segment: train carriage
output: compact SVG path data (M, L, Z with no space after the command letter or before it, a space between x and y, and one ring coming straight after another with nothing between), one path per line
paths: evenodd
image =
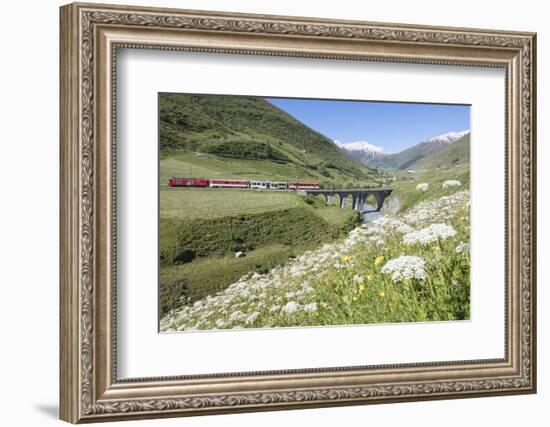
M264 190L262 189L275 190L285 190L289 187L288 186L287 182L282 182L260 181L250 181L250 188Z
M217 179L212 179L208 181L211 188L248 188L250 187L250 183L249 181L239 180Z
M250 181L250 188L255 189L270 189L271 187L271 182L267 181Z
M282 190L286 190L288 187L288 183L286 182L272 182L271 185L271 189Z
M319 183L303 182L289 182L288 185L288 189L299 190L306 189L320 189L320 187Z

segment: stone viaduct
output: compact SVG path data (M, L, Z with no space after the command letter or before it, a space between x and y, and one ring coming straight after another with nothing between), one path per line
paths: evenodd
M351 195L353 209L359 211L363 210L366 199L371 195L375 197L377 206L376 207L376 211L380 211L386 198L392 193L393 189L389 188L366 188L364 189L335 189L331 190L327 189L309 190L304 190L300 191L300 194L313 196L320 195L325 196L326 202L328 205L332 204L334 195L335 196L339 197L339 206L345 209L347 200Z

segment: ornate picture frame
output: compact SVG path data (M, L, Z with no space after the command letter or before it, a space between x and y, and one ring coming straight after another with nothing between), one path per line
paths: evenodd
M345 21L77 3L61 7L60 120L61 149L60 254L60 418L71 423L270 410L532 393L536 391L536 85L536 35L532 33ZM118 48L201 52L419 64L466 65L504 68L506 75L505 101L506 105L505 226L505 357L500 359L337 367L193 376L122 379L117 378L116 209L116 61Z

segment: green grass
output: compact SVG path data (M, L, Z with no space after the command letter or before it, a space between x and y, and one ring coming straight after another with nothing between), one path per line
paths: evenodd
M232 254L202 258L190 263L169 266L161 268L160 279L161 286L160 293L160 300L161 312L165 313L172 308L176 308L186 303L196 301L223 289L243 276L250 272L264 273L274 267L287 261L291 256L295 256L307 249L311 249L311 245L299 246L292 246L272 243L246 253L246 256L237 258Z
M168 178L177 177L189 177L187 176L197 177L212 178L219 177L225 169L223 162L213 159L209 162L205 162L200 156L194 156L191 154L183 153L176 156L163 158L161 154L160 167L160 185L167 185Z
M242 213L255 213L292 208L304 203L295 193L279 191L263 192L252 190L207 189L189 188L160 188L160 212L161 218L176 218L188 220L199 218L212 218L230 216Z
M352 209L352 200L349 196L345 209L339 209L339 197L333 197L332 206L327 206L324 196L306 197L298 196L295 192L213 189L181 188L160 188L161 219L182 219L187 220L216 218L239 215L283 210L296 207L308 208L315 214L331 224L338 226L343 226L351 220L355 221L356 215Z
M268 161L243 159L223 158L210 154L179 151L181 152L164 152L161 158L161 184L165 184L167 179L174 176L190 176L210 178L215 178L254 179L266 179L285 181L298 178L303 179L319 179L323 177L315 172L290 163L280 163Z
M467 192L457 191L454 195L427 202L417 210L413 209L366 229L358 229L342 243L324 246L288 263L286 267L273 270L264 275L248 274L237 284L220 292L217 298L204 298L197 304L189 305L187 299L180 308L166 313L161 319L161 331L222 328L300 327L309 326L460 320L470 319L470 261L468 245L470 237L469 210L469 196ZM443 224L453 232L446 235L441 234L433 240L425 240L427 227ZM408 239L403 235L412 231L411 227L424 238Z
M353 227L358 219L358 214L352 210L343 210L346 213L324 214L324 219L318 212L340 209L336 207L325 207L318 209L307 206L298 206L292 208L253 213L242 213L237 215L211 218L198 218L185 220L177 218L160 218L160 257L162 265L189 262L199 257L233 253L239 251L249 251L267 244L279 243L288 245L316 243L333 240ZM331 217L335 219L336 223L328 222Z
M339 197L333 197L331 206L327 206L325 196L310 196L303 199L310 207L314 208L314 213L322 218L329 223L341 227L352 230L351 225L356 223L356 218L357 216L352 209L352 198L348 197L346 208L343 209L339 208Z
M161 271L161 308L162 314L182 303L182 298L194 301L223 289L249 271L263 272L276 265L285 263L289 257L314 248L323 242L329 242L340 237L355 227L358 221L358 214L350 208L342 209L336 206L327 206L321 198L303 198L291 192L262 192L247 190L161 189L160 243ZM236 251L244 251L245 257L235 258Z
M454 238L425 246L419 244L411 245L402 245L400 235L387 234L385 243L382 247L366 244L360 245L344 258L345 269L333 269L320 280L313 283L318 301L330 301L329 306L318 313L320 323L329 325L344 324L392 323L399 322L459 320L469 319L470 271L470 260L468 254L458 254L454 251L459 241L469 241L469 221L463 218L470 218L466 211L458 210L450 223L458 233ZM382 273L381 268L386 261L403 255L412 255L422 257L427 263L427 278L423 280L410 279L400 283L393 283L389 276ZM360 277L362 281L361 287L353 278ZM377 257L381 260L380 265L375 262Z
M470 184L470 170L469 165L466 165L443 170L433 170L425 172L411 174L407 172L402 172L397 175L397 180L391 183L391 186L394 190L390 197L398 197L400 201L400 211L402 212L410 208L421 201L432 199L451 194L456 191L456 188L442 188L442 183L446 180L459 180L462 184L462 188L469 188ZM416 186L421 183L428 183L430 190L426 192L416 190Z

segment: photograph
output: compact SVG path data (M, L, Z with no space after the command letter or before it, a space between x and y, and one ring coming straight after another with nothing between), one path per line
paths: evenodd
M412 322L470 320L470 105L363 100L318 99L177 93L158 93L159 155L159 328L161 333L266 328L338 326Z

